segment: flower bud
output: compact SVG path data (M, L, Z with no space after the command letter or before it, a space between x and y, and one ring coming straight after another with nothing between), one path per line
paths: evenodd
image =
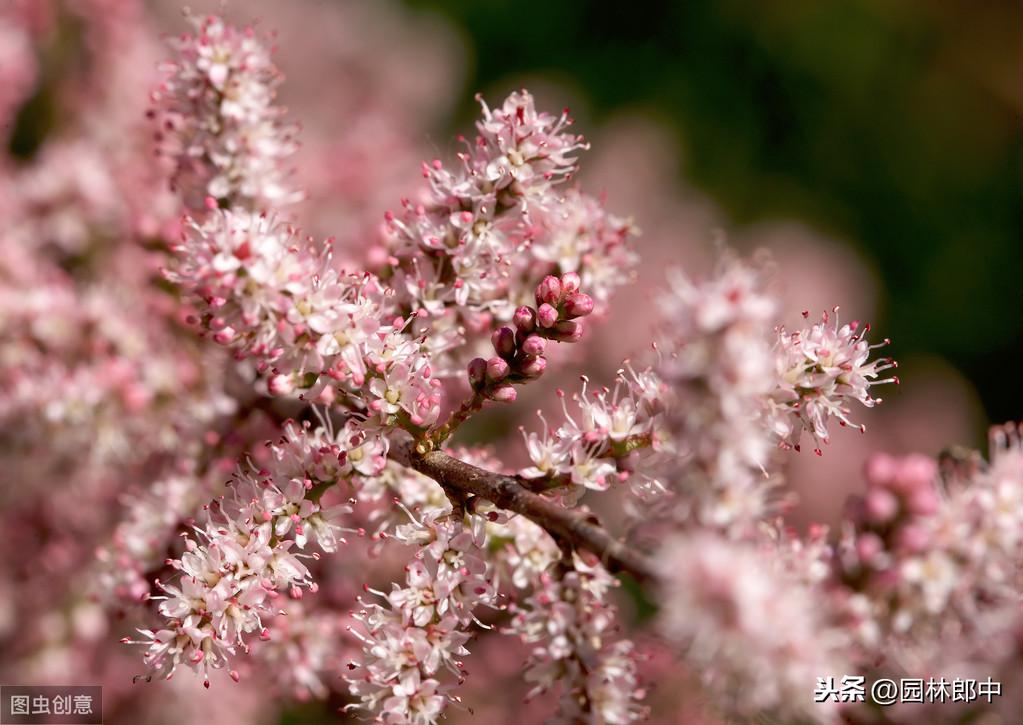
M294 390L294 383L291 375L278 374L271 377L268 382L268 392L274 396L291 394Z
M908 524L899 529L896 534L896 546L900 549L909 553L918 553L927 549L931 542L932 537L925 527L919 524Z
M586 294L577 292L568 296L565 302L564 307L565 315L569 318L581 317L588 315L593 312L594 303L593 298Z
M554 330L553 339L564 342L576 342L582 337L583 331L583 325L577 321L565 320L557 323Z
M906 502L907 509L913 514L919 516L929 516L935 514L938 510L940 506L940 501L937 492L932 486L918 488L907 497Z
M546 340L538 335L529 335L521 344L521 349L524 354L533 357L541 356L545 352Z
M479 389L484 383L487 370L487 360L477 357L470 361L467 368L469 382L473 389Z
M510 367L507 361L499 357L492 357L486 363L486 378L490 381L499 381L507 377L510 371Z
M236 335L236 331L230 326L225 326L213 335L214 341L219 344L224 345L230 344L234 339Z
M540 327L547 328L553 327L557 321L559 316L558 312L552 305L546 303L541 304L537 312L537 321Z
M873 564L878 556L884 551L884 543L877 535L871 532L866 532L858 537L856 541L856 551L860 560L864 565L869 566Z
M493 333L491 339L495 352L502 357L511 357L515 351L515 333L510 327L501 327Z
M515 401L517 397L516 389L511 384L504 384L498 386L492 390L489 396L493 401L511 403Z
M532 332L535 327L536 319L536 313L532 308L524 305L519 307L515 312L513 316L513 322L518 330L525 333Z
M533 357L528 359L519 366L518 370L524 377L532 379L540 377L546 369L547 363L546 357Z
M865 512L870 522L876 525L883 525L893 520L898 513L899 503L895 496L888 489L879 487L872 487L868 492L865 498Z
M568 295L576 292L580 289L581 283L580 276L574 272L568 272L561 276L562 295Z
M560 302L562 294L562 288L560 280L556 277L552 275L547 275L536 288L535 298L538 305L545 303L552 305L556 305Z

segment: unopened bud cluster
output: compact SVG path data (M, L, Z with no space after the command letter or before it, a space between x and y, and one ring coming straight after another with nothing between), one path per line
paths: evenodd
M548 340L560 342L576 342L582 338L583 326L579 319L592 313L595 304L591 296L579 291L581 281L578 274L571 272L558 277L549 274L540 282L535 291L536 307L524 305L517 308L512 319L514 327L501 327L492 334L491 341L496 354L489 359L475 358L468 364L468 378L474 392L478 395L500 402L514 402L516 394L513 384L526 382L541 377L547 366L547 360L544 356Z

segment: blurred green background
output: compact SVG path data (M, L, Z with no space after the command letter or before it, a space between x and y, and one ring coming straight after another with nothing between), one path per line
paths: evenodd
M679 174L717 201L735 227L780 216L801 219L822 232L849 240L875 261L885 288L876 328L896 340L891 353L904 358L919 352L937 353L950 361L976 385L991 421L1023 418L1023 386L1015 376L1023 353L1023 318L1020 314L1023 252L1023 2L856 0L569 2L542 0L406 0L412 7L438 12L463 30L471 65L455 126L466 129L476 114L472 91L500 86L521 75L543 74L565 81L584 93L598 119L624 106L644 108L674 125L684 154Z

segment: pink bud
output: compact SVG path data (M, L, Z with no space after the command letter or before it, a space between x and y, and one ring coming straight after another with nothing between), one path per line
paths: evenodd
M268 382L268 390L270 394L275 396L282 395L290 395L294 390L294 383L291 375L278 374L271 377Z
M547 303L551 305L556 305L560 302L562 294L562 288L560 280L552 275L547 275L537 287L535 295L537 304Z
M509 357L513 355L515 351L515 333L510 327L502 327L493 333L491 339L495 352L502 357Z
M558 319L558 312L552 305L546 303L541 304L537 312L537 321L540 327L545 328L549 328L554 326Z
M470 361L467 367L468 378L471 386L475 389L480 387L484 382L487 370L487 360L477 357Z
M529 359L519 366L519 372L524 376L531 379L540 377L543 373L547 365L546 358L537 356Z
M919 454L913 454L898 461L898 468L895 474L895 479L900 488L908 493L923 489L932 489L937 470L937 464L932 458Z
M588 315L592 313L594 305L594 301L589 295L582 293L572 293L566 300L564 306L565 315L570 318L580 317Z
M897 498L887 489L879 487L871 487L865 498L865 512L868 520L873 524L878 525L887 523L894 519L898 511L899 505Z
M583 328L582 324L576 321L568 320L557 322L552 338L556 340L566 342L577 342L582 336L583 332Z
M929 484L925 487L921 487L912 492L907 499L907 507L910 512L918 516L929 516L935 514L939 508L940 502L936 491Z
M214 334L213 337L214 341L222 345L230 344L235 339L235 330L229 326L225 326L224 328Z
M888 485L895 476L897 464L895 460L890 456L883 453L879 453L870 457L866 463L865 472L867 480L872 483L878 485Z
M515 312L513 316L513 322L518 330L525 333L532 332L535 327L536 319L536 313L531 307L525 306L520 306Z
M515 401L517 396L515 388L509 384L504 384L498 386L491 391L489 396L493 401L511 403Z
M574 272L569 272L562 275L561 280L562 292L565 296L576 292L580 289L581 283L580 276Z
M546 340L536 335L530 335L521 343L521 350L526 355L535 357L543 355L546 345Z
M504 379L510 373L510 367L507 361L499 357L491 357L486 364L486 379L496 382Z
M896 535L896 543L899 548L911 553L915 553L923 551L930 545L931 539L931 535L924 526L916 524L910 524L901 528Z
M856 551L862 563L869 566L884 549L884 545L881 539L875 534L871 532L866 532L857 538L856 543Z

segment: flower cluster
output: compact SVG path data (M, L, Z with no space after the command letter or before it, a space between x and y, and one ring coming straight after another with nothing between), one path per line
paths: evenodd
M155 482L148 489L124 502L129 515L116 528L109 544L97 551L96 593L99 597L113 601L138 602L147 598L150 592L150 584L145 575L163 563L168 545L182 521L190 517L199 505L198 494L203 488L193 476L177 475Z
M414 427L424 427L436 421L440 403L439 382L432 373L429 357L422 351L421 341L410 335L408 321L392 315L391 294L375 276L338 273L331 265L330 242L318 250L307 240L300 240L291 226L264 215L241 210L213 210L204 224L192 222L177 250L179 263L167 272L168 278L199 298L201 305L200 323L216 342L233 347L240 358L253 357L271 395L297 394L312 400L327 384L335 388L349 406L382 424L396 416Z
M569 565L556 564L536 577L533 591L520 603L513 606L514 616L508 630L534 646L526 666L525 679L534 684L527 697L534 697L560 685L559 720L564 722L629 723L644 717L645 711L639 703L645 693L638 681L634 648L631 642L613 638L618 613L608 600L609 591L616 582L599 563L587 563L576 553Z
M821 455L821 445L828 443L827 419L834 418L843 426L852 426L865 430L864 426L855 424L849 419L851 401L871 408L882 400L872 397L868 389L874 385L899 382L897 377L877 379L883 371L897 367L897 363L889 358L870 359L871 350L887 345L889 340L871 346L865 338L871 327L853 321L840 326L837 307L830 313L823 313L821 321L805 329L790 332L781 327L778 332L777 370L780 383L774 400L781 410L780 431L786 444L798 449L803 430L809 433L815 445L815 453Z
M826 436L828 419L835 418L843 427L848 421L848 401L857 399L869 407L877 401L866 394L868 385L890 381L875 379L879 371L895 364L888 360L866 361L871 348L851 324L840 328L815 325L804 331L780 334L789 343L772 347L766 334L775 319L777 304L769 292L761 264L750 264L726 252L713 276L699 283L676 271L660 301L664 334L648 367L637 373L630 364L618 373L614 388L587 392L571 396L579 411L573 416L563 402L564 422L556 429L525 435L532 465L519 472L529 479L545 479L553 486L570 484L605 491L614 480L629 481L634 492L648 504L670 505L674 518L710 526L748 530L772 510L771 494L779 482L771 476L773 449L799 437L795 425L811 415L821 435ZM813 374L804 358L803 379L793 383L793 348L810 350L801 340L820 340L827 335L836 343L827 355L822 342L806 353L825 366Z
M200 211L207 196L225 204L256 210L272 208L298 200L302 196L289 188L283 163L295 151L294 129L283 123L284 108L274 105L275 92L282 76L271 60L270 53L252 28L238 30L214 15L203 18L187 15L195 34L185 34L172 40L178 59L165 65L166 78L152 96L157 108L150 112L159 122L160 153L174 162L173 185L190 209Z
M854 670L844 653L848 645L841 630L826 620L827 600L821 591L806 585L799 574L786 569L783 559L766 547L758 547L705 532L677 537L666 542L657 556L664 577L660 621L662 632L685 647L689 658L699 666L705 684L728 696L718 701L731 703L729 709L742 716L769 711L785 717L825 721L834 714L834 703L815 703L807 684L823 676L840 676Z
M587 147L582 138L567 131L571 122L566 112L557 117L536 111L532 97L524 91L512 94L499 109L491 110L483 101L483 118L477 125L479 135L459 156L460 168L451 171L438 159L422 167L429 186L416 199L404 199L401 214L388 213L384 246L374 257L407 312L422 310L429 314L418 323L429 335L436 350L452 349L472 341L494 321L510 322L517 306L528 302L538 266L553 275L575 273L597 301L605 303L613 289L625 281L635 258L625 245L633 227L626 221L607 214L600 203L572 188L558 195L555 187L575 173L575 153ZM457 369L457 356L449 361L438 360L439 371L453 374Z
M351 631L364 644L361 662L350 662L346 676L358 701L357 707L373 712L385 722L435 723L449 702L458 702L449 685L437 679L447 670L461 682L467 674L459 657L468 655L469 626L478 621L473 611L482 606L493 606L496 595L483 551L485 544L480 527L470 527L449 512L441 510L419 519L409 512L411 522L399 527L395 536L401 542L421 546L415 557L406 567L405 587L394 584L390 593L366 589L384 600L385 604L369 603L352 615L359 625Z
M852 525L843 540L840 575L852 594L852 606L859 609L860 633L868 646L884 645L888 636L903 637L909 633L934 632L952 625L957 629L971 626L975 617L1016 601L1019 582L1019 544L1023 537L1023 460L1016 426L993 429L991 465L985 470L973 461L941 478L934 460L918 455L900 459L881 454L872 458L867 467L867 493L851 502Z
M145 638L131 643L147 645L145 661L152 673L169 678L182 663L203 673L208 688L210 668L225 668L238 649L248 652L247 635L257 631L263 640L271 637L267 624L274 615L274 599L286 589L294 599L302 597L302 588L316 589L301 553L312 538L323 552L337 549L340 518L352 510L345 502L324 508L320 498L343 477L348 455L320 432L312 433L294 423L288 425L281 440L271 443L272 459L269 468L237 471L229 499L221 496L206 507L207 523L186 540L186 553L167 563L181 574L176 583L156 581L163 594L151 598L162 601L158 608L167 621L163 630L139 630ZM230 676L238 680L237 669Z
M660 299L665 333L654 370L674 396L665 424L682 458L671 473L671 489L678 494L674 503L683 516L714 527L748 526L768 513L772 482L765 478L776 441L766 406L778 384L775 374L775 356L765 333L773 323L778 305L769 291L763 264L747 262L725 253L713 277L698 282L678 272L671 276L668 292Z
M299 701L326 698L330 692L327 684L341 668L346 648L343 626L336 613L328 609L316 609L308 599L296 600L292 599L285 602L267 628L273 633L268 641L262 641L254 653L259 667L271 668L275 672L274 692L292 696Z
M583 377L582 391L571 396L578 409L575 418L569 411L565 396L561 393L564 423L552 432L541 414L543 434L523 433L532 465L520 471L520 475L551 487L568 484L601 491L606 490L616 481L627 481L636 468L644 468L643 461L660 451L664 387L656 377L648 374L635 375L620 371L614 388L588 392L588 379Z

